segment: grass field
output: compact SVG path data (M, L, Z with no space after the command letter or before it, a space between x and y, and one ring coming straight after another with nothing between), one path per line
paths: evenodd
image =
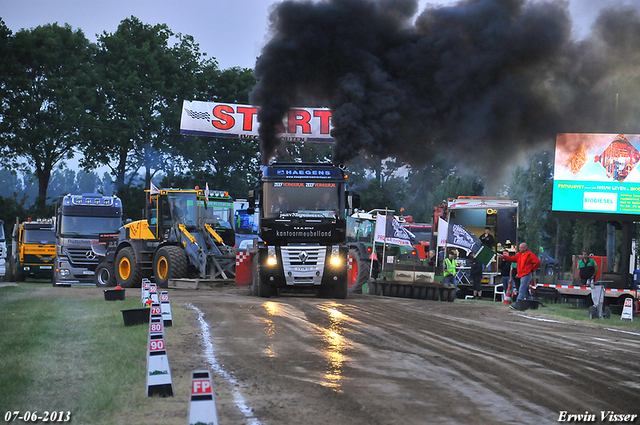
M640 322L638 317L634 317L634 321L624 321L620 319L620 314L612 314L609 319L590 319L588 308L582 307L578 307L574 305L565 303L545 303L536 310L528 310L524 313L539 316L543 316L547 318L560 320L565 319L569 319L591 323L601 326L608 327L615 327L629 331L640 332Z
M124 301L107 302L102 298L77 300L65 295L65 291L92 291L96 293L95 288L60 288L60 295L55 298L46 298L38 294L43 284L23 283L18 286L0 287L0 414L3 419L6 411L71 412L73 424L124 424L139 423L133 417L144 418L147 413L165 409L163 399L146 397L146 352L148 325L124 327L121 309L140 308L140 298L132 296ZM186 322L175 316L186 315L186 310L173 308L174 323ZM165 329L167 336L180 330L179 325ZM185 402L182 416L186 422L188 406ZM132 293L138 294L139 289L132 289Z

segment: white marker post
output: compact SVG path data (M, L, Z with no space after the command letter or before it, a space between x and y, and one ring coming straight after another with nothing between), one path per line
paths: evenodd
M143 307L146 307L147 301L149 300L149 296L150 282L147 278L143 278L142 280L141 291L141 299Z
M162 313L160 304L156 303L152 303L150 309L151 307L150 314L150 320L155 318L156 319L162 319Z
M164 328L159 305L155 304L151 306L151 315L149 329L147 366L147 395L152 396L157 395L163 397L172 396L174 395L171 375L164 336Z
M629 321L633 321L633 299L631 298L626 298L624 303L623 310L621 316L621 320Z
M191 393L189 411L189 425L203 424L210 425L218 425L217 409L216 407L215 396L209 370L194 370L192 376Z
M172 317L171 308L168 291L161 291L160 296L160 304L165 327L172 326Z
M150 283L149 292L149 298L154 302L152 303L157 303L159 302L157 289L157 285L154 283Z

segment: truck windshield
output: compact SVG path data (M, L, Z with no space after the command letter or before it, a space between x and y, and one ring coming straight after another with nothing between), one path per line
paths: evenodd
M210 224L215 227L221 228L232 229L232 214L233 204L213 201L208 201L207 208L204 208L204 200L198 200L198 203L203 223Z
M96 237L103 233L110 233L117 232L120 227L122 222L120 217L92 217L70 216L62 216L60 227L60 231L62 235L71 236L81 236Z
M25 229L23 237L25 244L55 244L56 242L55 233L54 235L53 229L49 230L31 229Z
M264 197L261 209L265 217L272 218L283 216L330 217L335 217L340 210L339 183L297 182L267 182L264 188Z

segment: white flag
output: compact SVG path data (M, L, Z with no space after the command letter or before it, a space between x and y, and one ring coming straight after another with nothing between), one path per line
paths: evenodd
M443 247L447 245L448 226L448 222L442 219L443 218L438 218L438 238L437 245L438 247L443 246Z
M208 201L209 193L210 193L208 183L205 184L205 189L204 194Z
M150 195L152 195L160 193L160 191L151 181L150 183Z

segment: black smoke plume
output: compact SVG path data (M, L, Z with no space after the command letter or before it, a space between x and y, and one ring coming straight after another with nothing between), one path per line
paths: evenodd
M278 128L289 106L329 106L332 111L334 162L346 162L363 151L380 157L395 156L413 164L426 160L437 151L449 152L461 158L491 166L507 161L512 153L543 144L553 146L557 132L596 132L619 133L640 132L640 15L637 8L619 7L603 10L593 26L591 34L579 42L572 38L568 3L563 1L538 2L519 0L465 0L452 6L428 7L417 16L417 0L328 0L317 2L284 1L275 6L271 15L271 39L264 48L255 68L258 83L251 95L252 103L261 107L259 115L261 148L264 162L272 158L279 145Z

